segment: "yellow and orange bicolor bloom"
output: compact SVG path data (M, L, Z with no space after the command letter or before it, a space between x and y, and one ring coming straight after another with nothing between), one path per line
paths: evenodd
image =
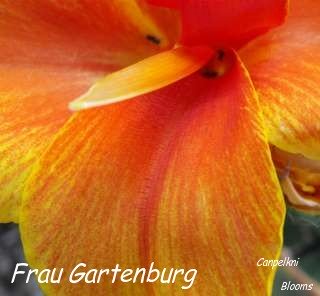
M269 295L275 270L257 267L258 258L276 259L280 254L285 206L274 163L290 203L305 210L317 211L319 187L320 131L319 90L317 86L320 76L320 3L310 0L292 0L287 19L288 4L285 0L237 1L143 1L29 0L25 1L1 1L0 6L0 194L0 217L3 222L18 221L27 260L35 268L64 267L67 271L82 261L95 268L120 265L132 268L148 266L153 260L159 269L172 266L198 269L198 275L193 287L187 292L193 295ZM65 279L61 285L42 284L47 295L180 295L181 285L103 283L98 285L79 284L73 286ZM74 113L68 112L68 104L71 109L81 111ZM272 146L274 162L271 156L269 142Z

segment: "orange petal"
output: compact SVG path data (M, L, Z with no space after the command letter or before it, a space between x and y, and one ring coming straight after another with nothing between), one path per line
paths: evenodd
M320 75L320 2L309 0L304 1L294 0L292 4L290 15L286 24L280 28L254 41L241 51L241 55L249 69L250 74L259 93L267 125L270 142L283 150L293 153L301 153L309 158L320 159L320 91L319 87Z
M132 98L161 88L179 80L197 71L209 60L213 53L211 49L203 47L197 47L191 48L181 47L158 54L143 60L135 64L108 75L97 82L81 97L70 103L69 107L73 110L77 110L110 104Z
M0 1L0 122L0 222L17 221L18 209L20 198L19 194L32 163L45 148L50 138L64 122L69 115L67 108L68 102L80 95L99 77L107 72L172 46L176 35L176 18L172 12L162 9L150 9L147 5L138 6L135 1L87 1L83 0L73 1Z
M0 60L5 63L34 64L66 65L76 67L95 69L116 68L124 66L165 49L173 47L178 32L178 22L175 13L166 9L151 8L142 1L129 0L119 1L115 0L99 1L80 0L72 1L57 0L53 1L14 1L6 0L0 2ZM81 61L80 66L77 61Z
M181 44L192 45L201 44L219 46L231 46L238 47L250 40L274 27L279 25L283 22L287 12L287 0L237 1L205 0L200 1L196 0L175 0L171 1L165 0L148 0L149 3L177 9L181 12L182 24L182 33Z
M284 205L270 156L269 149L261 127L256 97L247 74L238 60L234 58L234 65L227 74L219 78L208 79L199 72L165 88L134 99L105 107L76 113L63 129L34 169L25 191L20 223L23 243L28 261L35 268L64 267L66 274L80 262L85 262L89 268L112 268L118 263L121 269L148 266L153 260L157 268L197 269L198 273L190 292L195 295L240 295L265 295L270 290L274 269L257 267L257 260L262 257L272 259L278 257L281 244L281 231L284 215ZM66 276L60 285L41 285L47 295L179 295L184 291L180 286L186 286L182 276L178 276L175 284L150 284L112 282L110 276L103 276L101 283L89 285L83 282L75 285L70 284Z
M91 74L67 71L64 69L52 69L42 68L34 69L19 67L8 67L0 66L0 116L1 120L0 131L0 222L18 221L18 212L20 201L21 189L33 163L45 149L48 141L63 124L70 115L67 108L68 101L81 93L96 79L95 75Z

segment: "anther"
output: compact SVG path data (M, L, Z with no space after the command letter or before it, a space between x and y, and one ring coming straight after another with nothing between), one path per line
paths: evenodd
M201 74L206 78L212 79L221 77L222 76L226 74L233 64L234 62L233 56L231 52L226 51L222 49L217 49L213 57L200 71Z
M225 52L223 50L219 49L217 52L217 57L219 61L222 61L223 60L225 56Z
M219 73L216 71L209 68L203 68L202 71L202 75L206 77L207 78L215 78L219 76Z
M151 42L157 45L159 45L161 42L161 40L157 37L153 35L148 35L150 34L146 35L146 39Z

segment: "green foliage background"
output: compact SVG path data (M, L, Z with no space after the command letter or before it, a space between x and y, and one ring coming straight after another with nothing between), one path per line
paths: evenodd
M320 282L320 216L313 216L304 214L288 208L284 231L284 245L290 253L290 257L294 258L300 258L298 267L302 269L306 274L312 278L312 282L315 283ZM281 286L284 281L289 282L299 283L283 269L280 268L276 276L273 292L273 296L300 295L298 296L311 295L320 295L315 293L315 291L310 292L296 291L285 291L281 290Z

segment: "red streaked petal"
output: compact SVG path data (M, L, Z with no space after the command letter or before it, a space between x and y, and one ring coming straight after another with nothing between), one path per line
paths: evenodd
M28 261L35 268L63 266L67 272L79 262L86 262L89 268L111 268L118 263L123 268L147 267L152 260L158 268L197 268L198 275L190 291L195 294L218 295L227 291L233 295L245 294L262 295L269 293L274 270L257 266L257 260L262 257L272 259L278 257L281 246L281 231L284 215L283 202L271 159L268 145L262 130L255 93L246 73L237 59L227 75L214 79L208 79L198 73L162 89L135 99L101 108L76 113L62 130L36 166L26 188L20 222L23 243ZM85 283L71 285L66 278L60 285L42 285L47 294L79 295L180 295L183 282L181 277L173 285L113 283L106 276L100 284L89 285Z
M240 52L241 56L248 67L252 78L258 91L266 120L270 142L281 149L293 153L300 153L311 159L320 159L320 92L319 88L320 74L320 2L311 0L303 1L296 0L292 1L291 10L288 20L284 26L254 41Z
M26 1L14 1L6 0L0 2L0 55L1 63L12 64L25 64L29 65L42 64L62 66L79 67L89 69L110 69L122 67L165 49L171 48L175 42L178 28L176 14L168 9L151 8L142 1L129 0L119 1L115 0L101 1L78 0L74 1L57 0L53 1L34 0Z
M238 47L259 35L263 34L272 28L279 25L283 22L287 12L287 0L239 1L231 1L209 0L202 1L194 0L187 0L183 1L179 0L170 1L164 0L148 0L149 3L153 4L177 9L181 12L182 26L182 32L181 43L187 45L201 44L205 45Z
M125 100L159 89L175 82L195 72L207 63L213 54L213 52L210 48L202 47L196 47L190 48L184 47L180 47L175 49L152 56L128 67L112 73L103 78L98 80L87 92L77 99L69 104L70 109L74 110L78 110L105 105Z

